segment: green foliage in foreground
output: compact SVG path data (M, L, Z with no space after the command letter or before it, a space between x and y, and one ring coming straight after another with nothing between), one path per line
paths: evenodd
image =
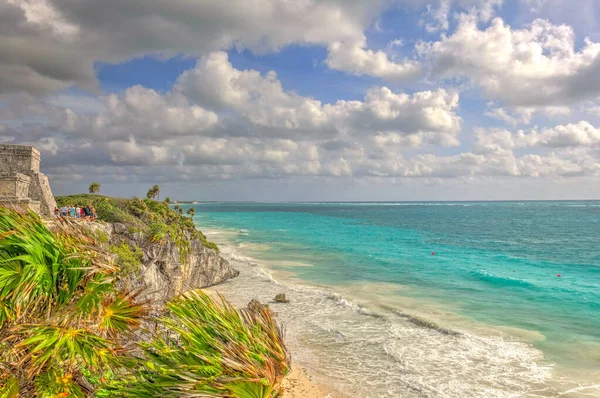
M265 398L281 396L280 383L290 368L290 360L285 347L281 330L277 325L268 306L253 301L246 310L237 311L222 298L214 300L198 289L186 293L168 304L169 315L159 321L164 327L151 341L140 344L143 354L136 368L130 370L129 376L113 384L108 390L113 396L130 397L168 397L199 396Z
M124 341L128 339L132 330L140 325L144 310L131 296L114 289L115 275L118 269L112 264L108 255L96 246L95 242L75 225L66 224L58 227L55 234L48 230L35 214L21 215L0 206L0 396L79 397L89 396L95 387L85 376L85 372L101 373L123 365Z
M283 341L281 329L277 326L270 308L253 301L246 310L237 311L223 300L214 300L200 291L189 292L170 302L163 317L157 320L147 317L145 306L115 287L123 284L118 267L87 233L75 223L60 224L52 233L35 214L22 215L0 207L0 398L33 397L92 397L111 396L134 397L185 397L274 398L280 396L280 383L289 370L290 361ZM157 326L147 330L142 326L151 324Z
M99 220L126 224L129 230L137 230L143 232L150 241L159 242L168 236L179 246L182 261L190 250L189 238L200 240L203 245L218 251L217 245L208 241L205 235L197 229L192 219L183 215L175 208L171 208L167 202L159 202L148 198L142 199L135 197L130 199L114 198L100 195L80 194L55 198L59 206L67 205L83 205L87 204L94 205Z

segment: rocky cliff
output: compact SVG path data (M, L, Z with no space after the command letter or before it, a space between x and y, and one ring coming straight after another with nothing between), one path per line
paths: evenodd
M159 305L169 300L178 294L191 289L201 288L218 284L235 277L239 274L215 249L204 246L200 239L188 237L190 243L189 247L182 256L181 246L168 237L160 242L152 242L141 232L129 232L128 227L120 223L95 223L93 228L101 230L107 237L110 245L120 246L124 243L133 249L138 246L141 250L142 259L140 268L133 273L127 278L133 289L141 289L140 297Z

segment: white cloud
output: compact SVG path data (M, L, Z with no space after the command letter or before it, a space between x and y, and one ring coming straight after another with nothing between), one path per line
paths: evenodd
M458 94L444 90L418 92L411 96L403 93L395 93L385 87L374 88L368 91L363 101L341 101L331 104L323 104L319 101L285 91L274 72L270 72L263 76L258 71L252 70L241 71L234 68L229 61L226 52L210 53L200 60L194 69L184 72L178 80L174 89L199 104L214 110L235 109L255 125L277 128L281 131L299 129L312 131L311 135L320 134L324 136L334 133L353 133L367 135L382 131L388 131L406 135L428 132L455 135L460 127L461 120L454 112L459 100Z
M480 22L488 22L495 16L496 10L500 8L503 4L503 0L439 0L426 5L426 11L419 23L424 26L425 30L429 33L443 32L448 30L450 26L449 19L453 7L458 7L458 10L466 11Z
M384 0L363 1L359 0L312 0L298 1L260 0L249 2L241 0L229 1L226 8L220 0L174 0L166 2L157 2L134 0L106 0L99 2L92 0L12 0L0 3L0 55L0 92L25 90L37 94L54 91L75 84L87 89L96 89L94 66L96 61L114 63L146 55L169 57L181 54L200 56L218 50L247 49L255 53L278 51L284 47L295 43L323 46L331 50L327 63L331 67L352 73L368 74L394 80L412 78L417 75L418 67L414 62L395 63L382 52L366 49L364 31L387 4Z
M431 5L427 5L427 11L424 16L426 18L420 22L424 24L425 30L430 33L434 33L440 31L444 31L448 30L449 26L449 15L451 7L451 0L441 0L439 6L436 7ZM429 20L429 22L425 23L424 20Z
M531 107L568 105L600 94L600 44L587 40L579 52L575 49L573 29L566 25L554 25L545 20L538 19L525 28L513 30L499 18L494 19L486 29L480 31L476 18L471 15L463 15L455 32L437 42L420 43L418 47L420 54L431 62L432 75L443 78L468 79L481 88L486 97L493 100L500 100L509 106Z
M483 114L489 117L501 120L510 125L514 126L518 124L530 124L533 115L537 112L551 118L562 116L566 116L571 114L571 109L566 106L552 106L530 107L525 107L521 106L506 108L508 107L498 107L494 108L494 103L492 102Z
M391 49L396 47L400 47L404 46L405 42L401 39L393 39L387 44L386 48Z
M366 49L366 39L357 41L342 42L338 41L331 43L328 48L329 54L325 62L329 68L344 71L358 75L369 75L379 77L386 80L393 81L409 80L417 78L421 72L420 66L416 61L406 60L399 62L392 61L385 52Z
M161 3L126 0L79 0L13 1L0 5L0 91L29 91L0 95L0 142L32 143L44 151L44 167L49 175L84 181L100 175L104 181L138 182L279 179L292 183L296 178L335 180L374 178L392 182L407 179L451 179L480 181L487 178L527 178L600 177L600 131L588 121L572 122L569 105L600 94L598 74L600 45L589 41L576 48L572 28L538 20L522 29L512 29L499 18L489 22L503 2L499 0L439 0L426 18L426 30L448 32L453 10L468 11L459 18L456 32L441 34L439 41L417 46L423 61L430 64L433 77L471 82L491 101L484 113L511 125L529 124L535 114L562 119L553 127L537 127L527 130L483 129L461 132L463 121L459 114L459 93L450 85L403 92L398 85L369 88L360 99L324 102L285 89L276 72L235 69L224 50L235 47L261 53L296 43L322 46L328 50L326 64L331 68L358 75L365 74L394 82L415 80L424 68L414 60L397 60L391 55L396 47L409 42L406 38L394 39L383 52L367 48L364 32L385 4L381 2L327 0L234 2L224 9L218 1L175 0ZM172 89L163 93L137 85L107 96L62 93L38 99L36 95L74 84L94 89L94 61L117 62L144 54L167 57L178 53L199 56L196 66L179 75Z
M596 105L587 107L584 109L586 113L596 116L600 116L600 106Z
M77 114L69 108L63 112L62 127L67 133L80 133L85 136L92 134L96 137L106 140L127 139L132 135L135 139L131 147L135 147L135 140L149 140L153 141L167 139L174 136L185 136L196 135L216 124L219 117L214 113L196 105L190 105L187 99L175 94L161 95L155 91L141 86L135 86L127 89L122 95L111 94L103 100L107 111L95 115Z
M528 132L520 130L513 134L504 129L475 129L475 151L481 153L509 151L519 147L545 147L555 149L581 147L586 149L600 147L600 130L586 121L579 121L581 122L564 125L559 125L549 128L544 128L539 131L535 129Z
M581 122L565 125L560 125L550 128L545 128L538 132L534 131L529 134L520 136L519 139L525 144L531 146L540 145L554 148L575 147L579 146L584 147L595 147L600 146L600 130L596 128L586 121L579 121Z

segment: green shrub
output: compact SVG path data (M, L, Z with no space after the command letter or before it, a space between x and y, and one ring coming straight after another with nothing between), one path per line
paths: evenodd
M142 200L137 197L133 197L129 202L128 207L129 212L138 217L144 216L147 211L148 211L148 207L146 203Z
M97 241L100 243L104 244L109 242L109 239L107 235L101 230L97 230L94 234Z
M0 341L0 397L80 397L93 396L93 381L86 379L86 374L122 369L127 349L122 343L139 327L145 310L113 283L117 269L103 250L99 249L96 242L82 231L80 225L69 223L57 227L52 233L35 214L22 215L0 206Z
M119 266L122 273L126 274L138 272L142 264L143 256L143 252L137 245L132 249L130 245L124 242L122 242L119 246L115 245L111 245L109 251L112 253L117 255L117 263Z
M143 231L141 229L141 228L135 226L129 225L128 228L128 233L132 234L135 233Z
M151 241L154 242L162 242L165 238L167 234L169 231L169 229L166 224L159 222L155 222L151 224L150 223L149 232L149 236Z
M100 195L82 194L55 198L59 206L73 204L93 204L96 209L98 220L115 223L116 222L127 225L128 233L143 232L148 239L155 242L160 242L168 236L172 239L179 248L182 261L184 262L191 248L190 239L199 239L203 245L218 251L217 245L208 241L204 235L199 231L191 218L182 215L183 209L178 205L171 206L167 203L146 198L142 199L135 197L130 199L120 198L113 198Z

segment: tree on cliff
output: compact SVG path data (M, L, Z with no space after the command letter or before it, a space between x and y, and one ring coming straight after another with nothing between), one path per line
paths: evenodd
M195 214L195 208L190 208L187 210L187 214L191 215L193 217Z
M101 184L97 182L93 182L89 187L89 193L92 194L96 194L100 192Z
M152 188L151 187L147 193L147 198L150 199L155 199L159 198L160 190L159 186L158 185L154 185Z
M170 204L171 202L171 201L170 197L166 197L168 198L165 198L164 202L167 204Z

